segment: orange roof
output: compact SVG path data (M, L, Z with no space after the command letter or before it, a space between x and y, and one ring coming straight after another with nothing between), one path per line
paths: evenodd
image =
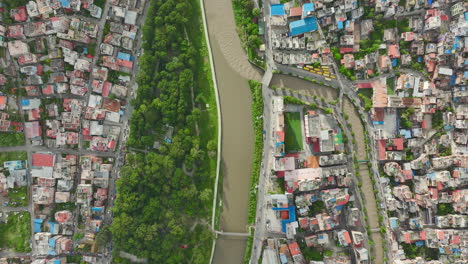
M288 245L288 246L292 256L294 256L300 254L301 252L297 242L295 242Z
M346 243L349 244L351 243L351 239L348 231L345 231L344 234L344 238Z
M0 96L0 105L4 105L6 102L6 96Z
M387 89L386 85L381 83L380 81L377 81L373 83L374 92L373 95L373 107L381 108L386 107L387 107L388 98L387 97Z
M290 9L290 17L299 16L303 15L302 14L302 7L294 7Z
M307 163L307 167L310 168L319 168L319 166L318 157L316 156L308 156L306 157Z

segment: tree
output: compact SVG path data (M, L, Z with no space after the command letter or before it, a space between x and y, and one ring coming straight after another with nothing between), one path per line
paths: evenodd
M260 9L259 8L255 8L252 10L252 14L254 17L258 17L260 14Z
M254 35L250 35L248 38L247 42L247 46L250 48L255 49L259 47L262 42L260 38L258 36Z

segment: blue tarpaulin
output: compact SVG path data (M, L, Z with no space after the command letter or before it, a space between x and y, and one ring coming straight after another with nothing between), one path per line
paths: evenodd
M373 121L373 124L378 125L383 125L384 123L384 121Z
M394 58L393 60L392 58L392 66L394 67L398 66L398 59Z
M293 36L302 34L308 32L314 31L318 29L317 21L315 17L310 17L296 21L294 21L289 24L290 30L290 35Z
M98 212L102 211L102 207L92 207L91 210L94 211L100 211Z
M414 243L416 244L415 245L418 247L423 247L424 245L424 241L418 241Z
M284 5L282 4L277 4L275 5L271 5L270 10L270 15L273 16L280 16L285 15Z

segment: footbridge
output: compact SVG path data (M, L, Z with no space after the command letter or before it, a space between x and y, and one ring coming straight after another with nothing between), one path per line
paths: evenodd
M251 236L250 235L250 233L242 233L230 232L216 231L214 232L218 235L230 236L247 237Z

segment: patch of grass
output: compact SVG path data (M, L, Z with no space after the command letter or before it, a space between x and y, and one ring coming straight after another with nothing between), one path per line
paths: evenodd
M299 151L303 149L302 139L301 126L301 117L299 112L286 112L284 120L285 120L285 129L286 127L285 136L285 149L287 153Z
M13 188L8 190L8 196L10 200L10 202L9 206L14 207L24 207L28 205L28 190L26 186L25 187Z
M30 216L29 212L23 212L17 213L11 212L7 219L7 223L0 224L0 248L9 248L17 252L30 252L31 250L29 243L30 238L31 234L30 229L31 216Z
M365 110L368 111L372 108L373 103L372 101L373 93L373 89L369 88L370 89L359 89L358 91L358 95L365 105Z
M393 95L395 94L394 89L394 77L390 77L392 78L388 78L386 79L387 89L387 94L389 95Z
M0 146L20 146L25 144L25 137L23 133L1 133L0 136Z
M0 155L0 166L4 167L3 166L3 163L7 161L22 160L22 161L27 160L27 153L24 151L16 151L14 152L1 152ZM0 136L1 138L1 134Z
M437 206L437 214L438 216L442 216L450 214L456 214L455 210L454 209L452 204L448 203L439 203Z

